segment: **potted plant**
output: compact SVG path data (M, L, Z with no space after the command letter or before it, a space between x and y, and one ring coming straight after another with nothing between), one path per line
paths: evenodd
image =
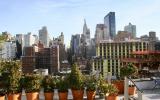
M103 99L105 95L107 95L104 90L106 90L103 88L107 88L105 86L106 84L106 82L103 76L102 78L102 75L99 75L97 83L98 84L98 88L99 98L102 99Z
M56 84L55 81L54 81L52 76L50 75L48 75L44 77L42 81L42 86L44 90L44 92L45 100L53 100L54 90Z
M87 100L94 100L95 98L96 91L97 85L97 81L95 76L91 75L87 77L86 77L85 81L87 96Z
M120 91L117 93L122 94L124 93L124 79L122 80L123 79L119 79L117 80L112 80L112 84Z
M101 92L102 94L103 92L103 97L105 97L105 99L108 95L108 83L104 82L99 86L99 88Z
M60 77L57 83L58 94L59 96L59 100L67 100L68 96L68 90L69 86L68 79L67 77Z
M106 100L118 100L118 89L112 84L108 84L107 89L107 90L109 94L106 98Z
M135 95L136 91L136 89L135 85L129 85L128 90L128 94L131 95Z
M4 82L6 86L8 100L21 100L21 94L22 90L21 81L21 76L22 74L20 70L21 65L19 61L5 61L0 65L2 65L4 69L3 70L4 72L2 74L4 78Z
M83 100L84 86L84 77L80 71L77 66L77 64L73 64L71 69L71 73L69 75L69 84L72 91L73 99L76 100Z
M124 67L122 67L120 71L121 77L135 77L137 75L138 69L136 68L137 67L132 64L130 63ZM136 90L136 89L135 85L131 84L130 83L128 90L128 94L130 95L134 95Z
M25 74L24 81L24 87L26 94L27 100L39 100L39 93L41 86L41 76L40 75L32 74L27 74L26 76Z
M129 77L135 75L136 75L137 69L133 64L130 63L126 65L125 66L120 68L120 75L119 80L112 81L112 83L116 86L119 91L119 94L123 94L124 92L124 77L128 77L129 75Z

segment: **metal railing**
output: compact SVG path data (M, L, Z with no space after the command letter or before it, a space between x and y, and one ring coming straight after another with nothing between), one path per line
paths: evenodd
M138 100L143 100L142 97L143 91L140 89L139 88L135 83L130 77L126 77L130 80L128 81L131 81L134 86L136 87L138 94Z

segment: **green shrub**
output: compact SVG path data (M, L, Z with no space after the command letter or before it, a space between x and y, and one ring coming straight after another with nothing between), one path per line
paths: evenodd
M68 92L69 85L68 78L66 77L60 77L58 80L57 85L58 91L61 92Z
M52 76L48 75L44 77L42 81L42 86L44 90L44 92L53 92L55 87L56 83L53 78Z
M97 81L95 76L91 75L87 77L86 76L85 83L87 91L95 91L97 87Z
M78 90L84 89L84 77L80 71L77 66L77 64L73 64L71 70L71 72L69 76L69 84L71 89Z
M26 93L35 92L39 92L41 87L41 76L40 75L32 74L28 75L30 74L26 75L25 74L23 85Z

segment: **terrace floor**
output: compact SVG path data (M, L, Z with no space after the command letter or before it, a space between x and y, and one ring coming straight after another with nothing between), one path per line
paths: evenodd
M55 88L54 95L54 100L59 100L58 93L58 92ZM68 95L68 100L73 100L72 94L70 89ZM40 100L44 100L44 96L43 91L41 91L39 97ZM22 93L22 100L27 100L26 97L24 90ZM103 99L99 99L99 97L100 96L96 95L96 99L94 100L105 100ZM119 95L119 100L122 100L123 96L124 95ZM87 100L86 93L84 93L84 100Z

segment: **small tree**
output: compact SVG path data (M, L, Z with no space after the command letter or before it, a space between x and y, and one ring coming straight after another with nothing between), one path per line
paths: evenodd
M22 74L20 70L21 68L21 63L18 61L5 61L1 63L2 69L3 67L2 76L4 77L4 81L7 89L7 92L11 94L20 93L22 91L21 80L21 76Z
M23 85L26 93L37 92L39 92L41 87L41 78L43 78L39 75L33 74L29 75L25 75Z
M56 83L53 79L53 77L49 75L48 75L44 77L42 81L42 87L44 88L44 92L53 92L55 87Z
M138 70L136 67L137 66L132 65L134 64L129 63L129 64L123 67L121 67L120 72L121 79L122 77L123 79L126 75L128 77L129 76L133 76L137 74Z
M80 71L77 66L77 64L73 64L71 70L71 72L69 76L69 83L71 88L77 90L85 89L84 88L84 77Z

